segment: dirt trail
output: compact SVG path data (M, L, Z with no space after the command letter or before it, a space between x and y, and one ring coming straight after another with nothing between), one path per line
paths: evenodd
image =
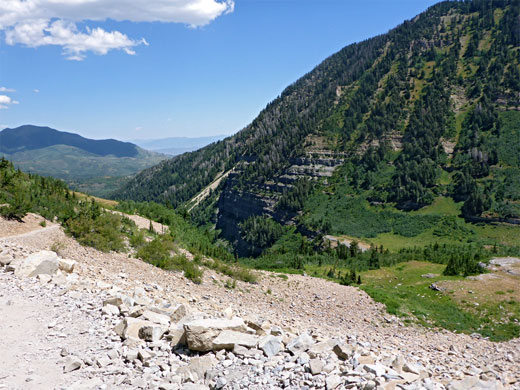
M138 228L143 229L149 229L151 221L153 228L155 232L163 234L168 231L168 226L161 224L141 216L137 215L131 215L123 213L119 211L107 210L112 213L117 214L124 216L128 218L134 222Z
M190 211L194 208L209 195L210 191L216 189L223 179L228 178L229 174L234 170L232 169L228 171L219 175L217 175L217 178L205 188L190 201L190 202L194 202L190 208L187 210Z

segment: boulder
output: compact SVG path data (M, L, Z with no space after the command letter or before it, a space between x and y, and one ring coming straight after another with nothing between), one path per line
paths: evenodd
M453 381L448 384L447 389L450 390L468 390L475 386L479 383L479 378L476 376L468 376L463 379L459 381Z
M60 258L58 262L59 262L58 266L61 271L68 273L72 273L74 270L74 268L77 263L76 261L69 259L62 259Z
M141 328L149 326L157 325L149 321L126 317L118 324L117 324L114 330L122 339L130 339L139 340L139 332Z
M160 314L150 310L147 310L143 311L142 316L145 320L168 327L170 323L170 317L163 314Z
M327 354L333 350L334 346L338 344L338 340L331 339L326 341L325 341L314 344L309 348L308 352L311 357L316 357L323 354Z
M150 325L141 327L138 332L138 334L139 338L145 340L145 341L154 342L159 341L162 337L168 330L167 328L159 325L153 324L155 325Z
M27 258L13 261L9 266L14 268L15 275L19 277L33 277L40 274L55 275L58 270L59 263L57 253L50 251L42 251L30 254Z
M207 352L213 350L213 341L223 330L229 330L246 333L247 328L243 320L239 318L229 320L227 319L201 319L192 321L184 324L184 327L188 348L195 351Z
M276 355L280 351L282 347L282 343L279 338L271 335L267 335L259 340L258 344L258 348L263 351L265 355L269 358Z
M182 346L186 345L186 340L184 327L185 326L176 324L171 326L170 327L165 337L170 343L172 347Z
M304 333L299 336L291 340L287 345L286 349L290 351L291 353L296 354L307 351L314 343L314 341L311 336L306 333Z
M258 337L254 335L249 334L230 330L225 330L218 335L213 341L213 350L217 351L223 349L231 350L237 345L243 346L249 348L255 348L258 342Z
M172 323L178 322L187 315L187 310L186 306L182 304L179 304L174 306L170 305L164 307L156 308L150 308L148 309L157 313L168 316Z

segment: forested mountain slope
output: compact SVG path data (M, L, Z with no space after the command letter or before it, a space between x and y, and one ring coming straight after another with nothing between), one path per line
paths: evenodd
M369 238L388 233L412 238L429 229L442 235L456 236L467 228L454 219L459 214L470 220L515 222L520 215L520 85L519 48L520 26L518 0L492 1L442 2L385 34L344 48L289 87L262 111L250 125L233 136L192 153L181 155L142 172L114 196L125 199L153 200L177 207L189 204L190 200L222 173L230 171L226 179L191 211L192 219L200 224L213 223L242 255L258 253L278 243L286 230L282 225L294 225L301 234L311 238L329 234Z

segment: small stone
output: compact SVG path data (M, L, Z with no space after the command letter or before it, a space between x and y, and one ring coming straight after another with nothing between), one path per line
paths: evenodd
M276 355L281 350L282 346L280 339L272 335L269 335L262 338L258 341L258 348L263 351L266 357L270 358Z
M83 364L82 360L77 357L73 356L68 356L65 361L63 372L66 373L79 369L82 365Z
M350 345L342 344L337 344L333 346L333 351L340 359L345 360L346 360L354 353L353 349Z
M61 257L58 261L58 265L60 270L67 273L72 273L77 263L76 261L69 259L61 259Z
M105 357L98 358L96 361L97 366L101 368L103 368L111 364L111 359L107 356L103 356Z
M118 316L120 313L120 311L118 307L110 304L108 304L102 307L102 313L111 316Z
M327 390L331 390L335 389L341 384L341 380L340 376L336 375L331 375L327 377L325 381Z
M217 379L215 386L216 389L220 389L227 385L227 380L223 377L221 377Z
M311 375L317 375L322 373L324 366L324 362L320 359L311 359L309 363L311 373L313 374Z

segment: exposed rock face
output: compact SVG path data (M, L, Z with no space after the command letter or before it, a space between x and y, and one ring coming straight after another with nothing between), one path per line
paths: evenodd
M270 208L274 203L255 195L245 192L240 193L231 188L233 181L231 175L227 180L218 202L218 212L216 228L222 231L222 236L234 244L239 256L248 256L252 254L257 254L258 250L251 246L241 238L238 224L250 217L257 215L270 214Z

